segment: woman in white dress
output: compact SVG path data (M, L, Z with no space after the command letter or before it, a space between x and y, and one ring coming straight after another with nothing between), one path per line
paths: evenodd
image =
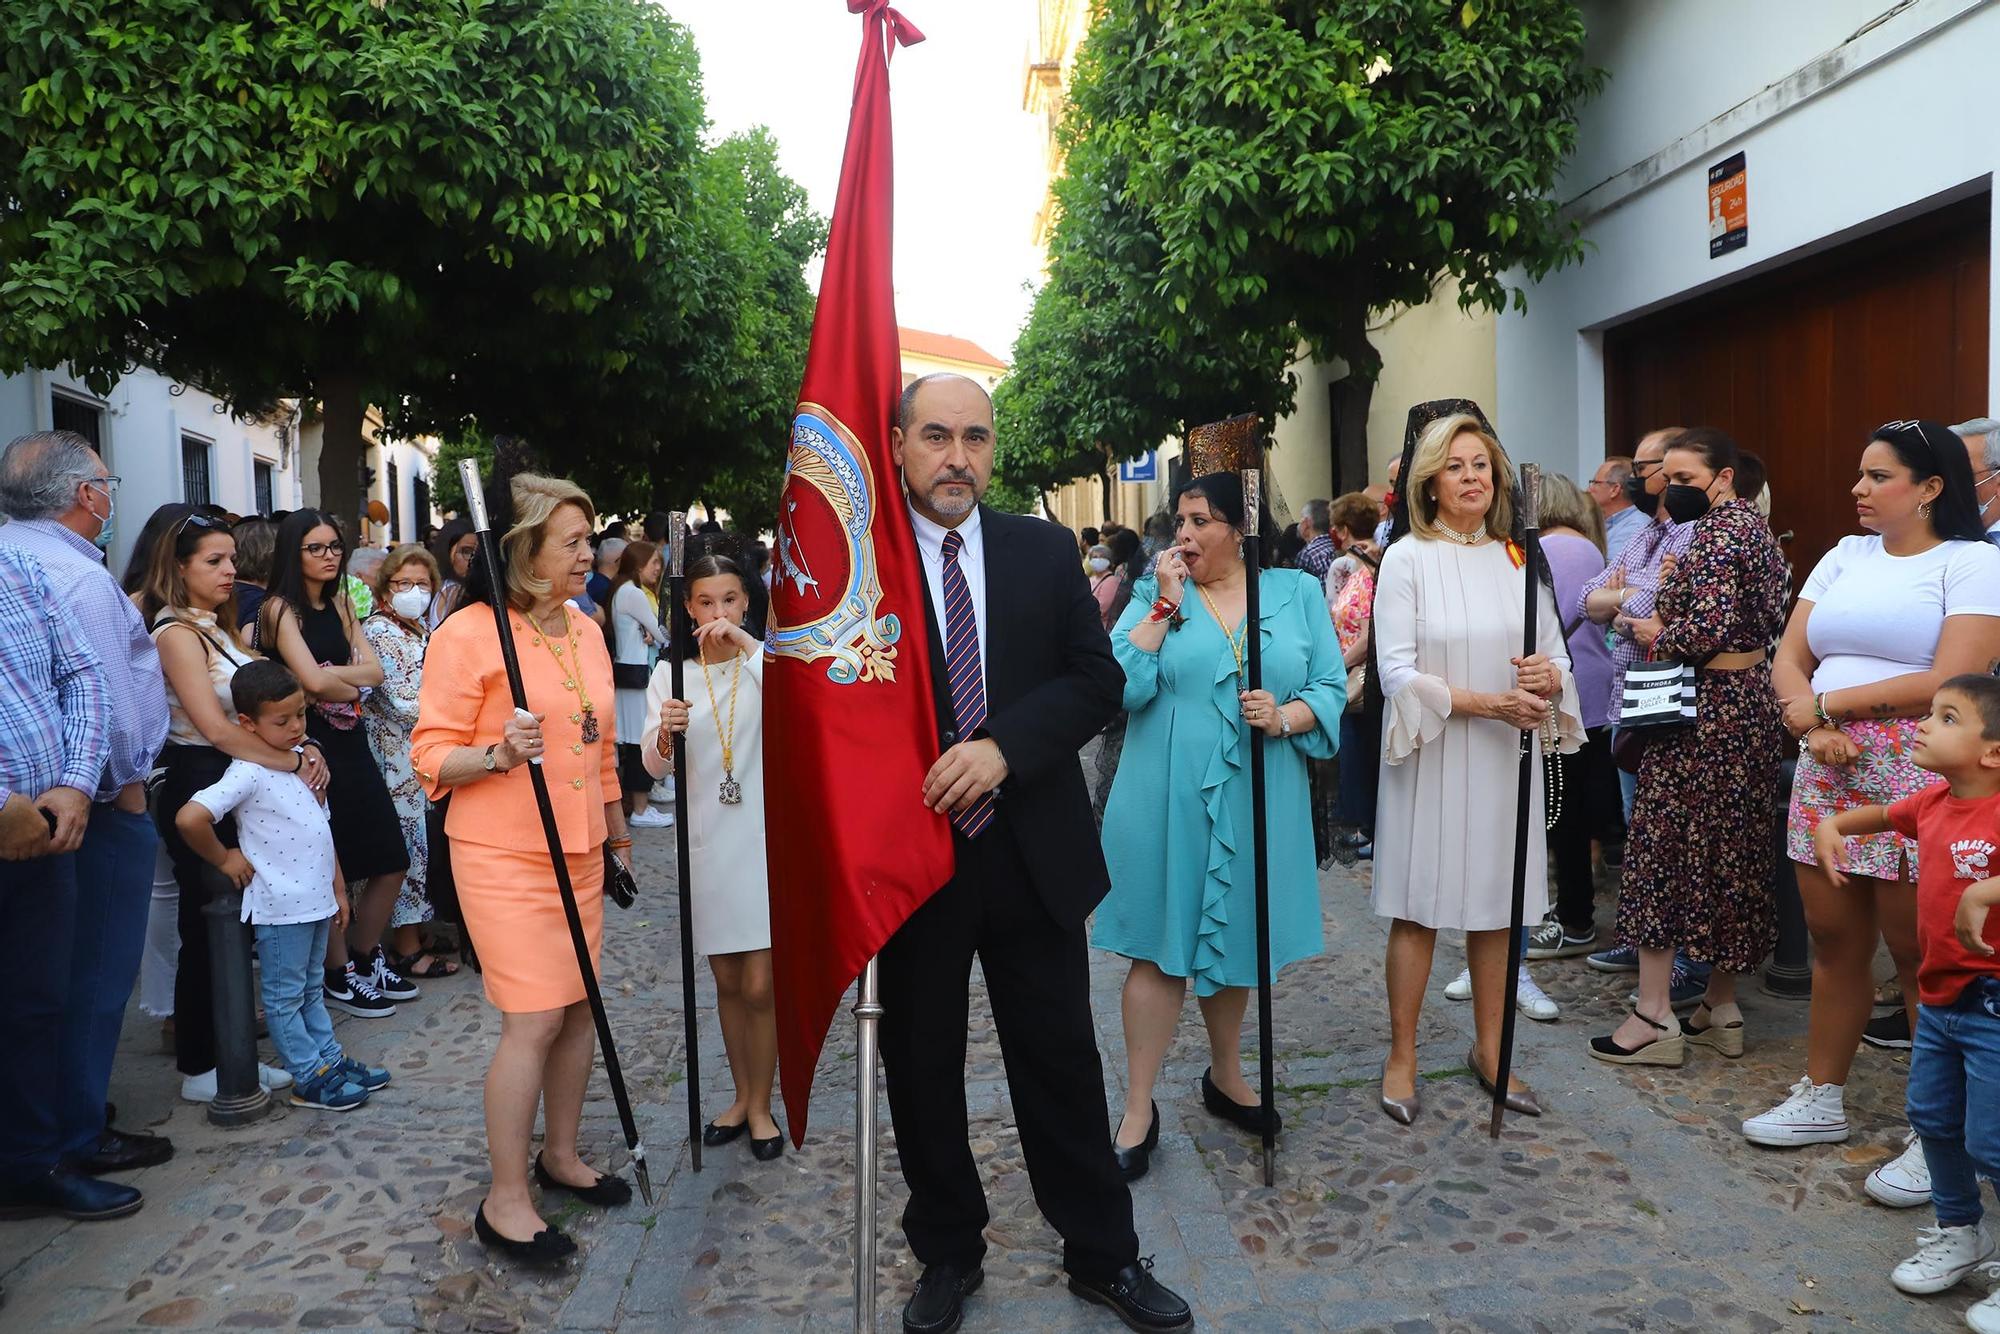
M1472 404L1429 423L1406 461L1397 525L1408 537L1393 541L1382 557L1375 600L1373 634L1385 707L1374 860L1373 909L1392 920L1386 962L1392 1040L1383 1071L1381 1106L1405 1125L1418 1113L1416 1032L1438 929L1463 930L1472 974L1476 1040L1467 1062L1488 1087L1497 1063L1502 1008L1513 992L1505 983L1521 732L1538 732L1537 771L1548 746L1574 752L1585 736L1552 590L1541 587L1538 652L1521 657L1525 560L1514 528L1511 463ZM1533 783L1524 922L1538 921L1547 908L1543 785L1539 771ZM1510 1078L1508 1105L1536 1116L1540 1106L1524 1084Z
M645 762L643 741L651 729L646 722L647 692L656 650L663 648L668 638L645 591L658 586L664 569L659 545L639 540L628 544L622 553L607 597L612 633L619 775L629 825L639 828L667 827L674 819L665 809L649 810L652 781Z
M777 1056L771 948L761 736L763 646L741 627L750 605L747 580L736 562L714 554L694 561L688 568L686 599L694 642L674 651L685 654L688 702L672 698L670 666L658 664L646 694L644 764L653 779L668 774L676 738L688 747L685 771L694 949L707 956L717 985L719 1018L735 1089L734 1101L703 1130L704 1145L723 1145L748 1131L752 1155L763 1162L780 1157L784 1140L771 1111Z

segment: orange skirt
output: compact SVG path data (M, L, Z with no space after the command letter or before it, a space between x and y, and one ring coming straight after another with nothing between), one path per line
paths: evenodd
M487 999L502 1012L525 1013L559 1009L585 1000L585 993L560 896L546 851L526 852L453 839L450 852L462 912L479 958ZM604 862L601 850L565 857L594 968L599 964L602 943Z

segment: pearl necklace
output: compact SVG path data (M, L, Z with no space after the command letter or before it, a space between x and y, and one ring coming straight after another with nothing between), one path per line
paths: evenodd
M1463 546L1475 546L1487 538L1487 533L1482 529L1469 534L1458 531L1439 521L1434 524L1438 532L1451 541Z

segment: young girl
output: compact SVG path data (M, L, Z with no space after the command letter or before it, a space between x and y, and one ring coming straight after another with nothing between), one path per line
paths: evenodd
M322 748L332 775L327 797L337 855L344 874L367 883L355 900L346 934L331 933L326 964L326 1005L365 1018L390 1014L394 1002L416 999L420 991L391 968L380 946L410 863L397 813L362 726L358 706L363 690L383 685L384 672L345 595L346 548L330 514L304 508L290 513L277 530L270 586L255 623L258 649L284 663L305 688L309 699L308 736Z
M688 658L689 702L671 698L671 668L664 662L656 666L646 697L644 765L654 778L667 774L675 744L688 745L686 784L694 944L709 960L718 988L718 1007L736 1098L703 1132L704 1145L727 1144L748 1129L753 1156L766 1162L782 1155L783 1138L770 1110L776 1059L761 753L762 645L741 627L750 605L748 583L736 562L711 555L694 562L688 570L686 603L695 631L690 645L674 645L674 651Z

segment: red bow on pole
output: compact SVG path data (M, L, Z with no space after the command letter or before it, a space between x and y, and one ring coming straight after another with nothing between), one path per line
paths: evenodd
M896 47L913 45L925 40L924 34L886 0L846 0L850 13L860 14L870 21L880 20L886 22L888 34L894 38L894 44L887 49L891 59Z

